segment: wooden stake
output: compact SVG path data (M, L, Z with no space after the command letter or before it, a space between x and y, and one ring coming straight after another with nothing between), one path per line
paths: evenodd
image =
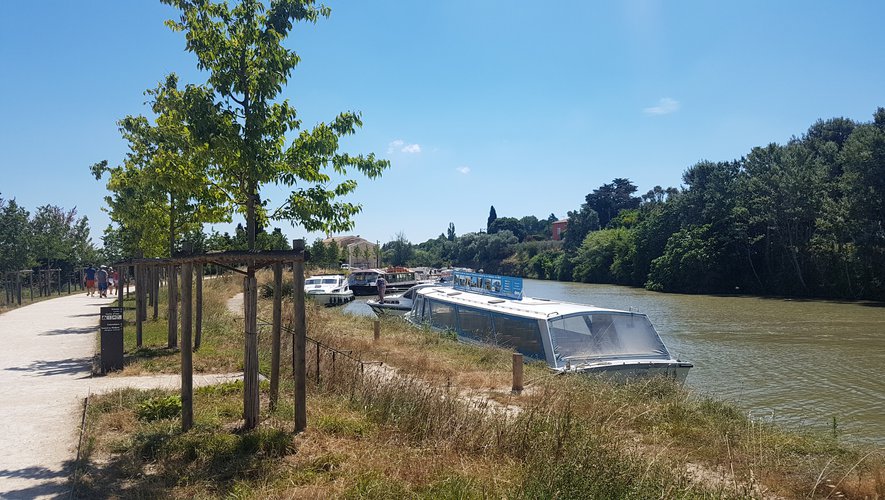
M167 348L174 348L178 346L178 291L177 274L175 266L171 265L168 270L168 325Z
M144 285L143 275L144 273L142 265L136 265L134 268L134 276L136 289L135 298L135 310L136 332L136 343L138 348L142 347L143 341L142 307L141 290Z
M203 264L196 264L196 292L195 315L195 327L194 350L198 350L201 344L202 330L203 297L202 293L203 279Z
M270 390L270 409L275 410L279 394L280 359L281 341L282 303L282 276L283 272L282 263L276 262L273 267L274 273L274 299L273 306L272 345L272 356Z
M299 433L305 430L307 425L306 407L306 320L304 298L304 262L303 258L295 261L293 267L294 325L293 359L295 384L295 432ZM293 241L293 251L304 253L304 239L298 239Z
M524 369L523 355L519 353L513 353L512 358L513 367L512 368L512 379L513 377L512 391L517 393L523 391L523 367Z
M159 292L160 288L159 281L159 268L155 266L156 267L152 267L151 274L151 291L153 298L153 314L152 316L155 321L158 319L159 299Z
M374 320L373 323L373 338L376 343L380 340L381 329L381 325L380 320Z
M192 337L192 303L193 265L189 262L182 264L181 331L181 390L182 412L182 430L186 432L193 426L193 384Z

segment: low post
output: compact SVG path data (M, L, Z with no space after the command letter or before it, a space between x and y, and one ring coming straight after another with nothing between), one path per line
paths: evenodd
M380 320L374 320L373 323L373 338L376 343L380 340L381 326Z
M512 387L512 391L518 393L523 390L523 370L524 366L523 359L523 355L519 353L513 353L512 358L513 367L512 368L513 380Z
M192 332L192 299L193 265L188 262L181 265L182 280L181 285L181 386L182 416L182 430L186 432L193 426L193 383ZM152 276L157 277L156 272Z
M296 259L293 265L293 278L294 312L293 373L295 380L295 433L304 432L307 424L306 409L306 324L304 297L304 261L303 257L304 247L304 239L293 240L293 251L302 253L302 257Z

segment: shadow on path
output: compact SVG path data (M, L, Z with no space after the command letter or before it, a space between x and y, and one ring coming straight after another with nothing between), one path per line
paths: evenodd
M32 499L40 496L56 498L62 498L71 488L68 482L74 461L66 461L61 470L54 470L39 466L32 466L14 470L8 469L0 471L0 479L7 478L16 479L33 480L38 482L30 486L17 489L0 492L0 498L7 499Z
M70 358L48 361L36 361L26 366L5 368L8 371L27 372L34 375L45 376L76 374L86 372L91 374L92 356L87 357Z
M51 330L38 334L41 336L53 336L57 335L80 334L91 334L97 332L98 328L94 326L87 326L89 327L68 328Z

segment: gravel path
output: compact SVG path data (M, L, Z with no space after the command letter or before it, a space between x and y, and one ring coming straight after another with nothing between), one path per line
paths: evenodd
M104 299L79 294L45 301L0 314L0 420L4 429L0 432L0 499L25 498L52 498L68 496L72 462L75 458L84 398L89 395L124 387L152 388L156 387L177 388L180 382L178 375L123 377L91 377L92 359L96 351L99 307L112 305L114 298ZM242 374L194 375L194 386L213 384L240 378Z

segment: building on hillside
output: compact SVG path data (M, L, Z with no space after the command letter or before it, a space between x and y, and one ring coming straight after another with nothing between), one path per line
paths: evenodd
M563 220L558 220L552 223L551 227L552 231L552 239L555 241L560 241L562 238L562 234L567 228L568 223L568 219L561 219Z
M324 245L329 245L333 240L342 252L346 249L346 263L352 268L368 268L377 266L379 256L376 255L376 245L373 243L357 235L355 236L340 236L330 237L323 240Z

